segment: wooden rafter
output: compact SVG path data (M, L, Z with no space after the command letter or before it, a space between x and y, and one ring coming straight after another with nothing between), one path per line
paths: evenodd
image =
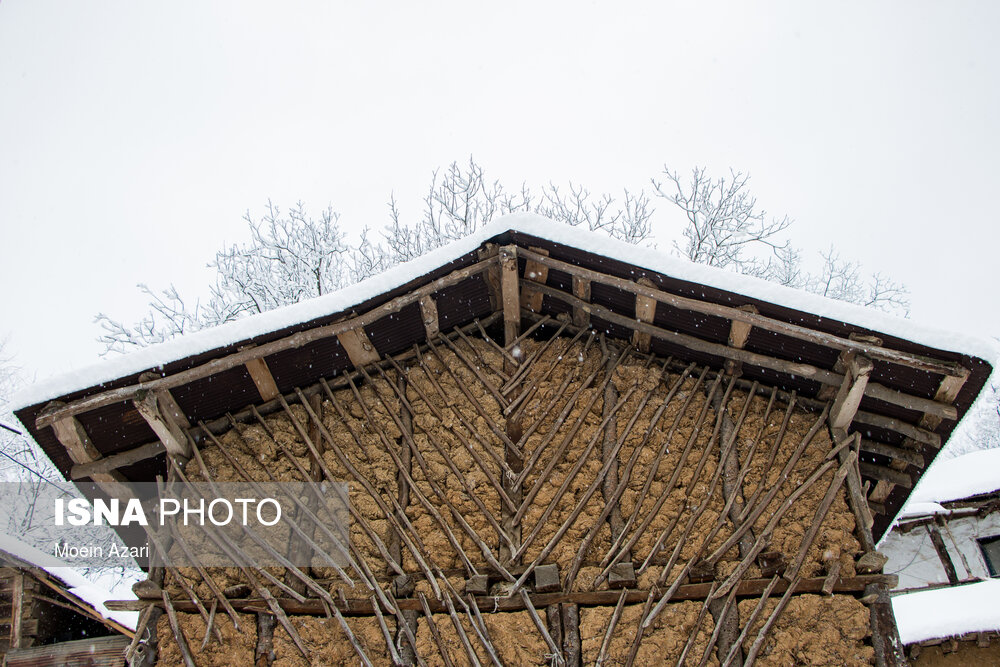
M190 457L191 453L186 430L190 427L179 407L166 388L147 392L143 395L137 396L132 403L154 432L169 454L186 460Z
M261 357L247 361L245 366L251 378L255 385L262 400L267 401L275 399L280 393L280 392L265 359Z
M361 326L337 334L337 338L345 350L354 368L358 369L376 362L380 359L380 355Z

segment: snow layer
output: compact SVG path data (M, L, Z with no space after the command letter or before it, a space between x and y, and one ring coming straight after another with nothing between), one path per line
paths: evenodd
M1000 449L990 449L970 453L952 459L936 461L926 472L910 496L907 511L916 503L941 503L992 492L1000 488Z
M950 637L970 632L989 631L1000 631L1000 580L993 579L977 583L906 594L893 597L892 603L902 642L906 644L937 638Z
M9 535L0 534L0 550L43 569L51 575L65 584L69 591L90 605L103 616L134 630L139 616L139 612L123 612L111 611L105 607L104 602L113 599L137 599L130 587L132 581L124 578L111 590L104 589L87 579L79 573L79 569L67 565L52 555L48 554Z
M650 247L635 246L611 239L604 234L562 224L537 215L524 213L498 218L469 236L340 291L177 338L84 368L35 383L15 397L11 409L16 410L123 377L163 366L168 363L348 309L368 299L400 286L476 249L485 241L508 230L518 231L670 276L829 318L940 349L977 356L992 363L1000 356L1000 348L987 340L924 326L880 312L713 267L693 263Z
M909 502L903 509L897 518L900 519L910 517L925 516L939 514L947 514L948 511L941 505L935 502Z

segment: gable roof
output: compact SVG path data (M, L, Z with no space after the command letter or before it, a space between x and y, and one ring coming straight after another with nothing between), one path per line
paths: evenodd
M365 343L380 357L398 354L426 339L421 297L433 298L441 331L495 316L502 308L488 275L500 262L498 247L508 246L516 256L520 285L542 293L526 315L549 318L540 330L577 310L588 310L591 324L614 338L630 340L637 329L652 333L651 352L720 368L728 357L741 360L744 377L795 392L805 404L825 385L839 385L838 358L847 349L870 355L875 365L855 423L867 444L861 472L899 482L876 513L874 532L877 540L907 497L909 489L968 410L988 378L998 349L983 340L922 327L906 320L711 267L696 265L651 248L636 247L529 214L502 217L471 235L361 283L332 294L168 341L31 387L17 398L16 414L61 471L69 477L73 462L50 428L56 417L75 416L100 456L107 457L156 441L156 436L131 401L153 389L169 389L189 423L210 422L264 400L246 361L262 358L281 394L348 371L355 365L340 336L351 331L363 331ZM163 455L138 461L119 469L129 481L151 480L164 469ZM752 325L744 347L736 352L728 343L733 319ZM637 322L637 297L657 301L651 322ZM574 275L590 283L587 303L573 297ZM957 395L939 401L943 380L959 378ZM922 453L903 452L908 437L924 444ZM905 470L889 468L893 459L907 463ZM924 419L927 409L937 413L932 421ZM754 307L757 314L736 308Z

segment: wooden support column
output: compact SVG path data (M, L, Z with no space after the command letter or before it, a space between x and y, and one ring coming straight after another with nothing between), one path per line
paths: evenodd
M944 570L950 585L954 586L959 584L959 579L957 575L957 571L941 535L936 525L930 524L925 524L925 528L929 536Z
M424 325L426 335L428 340L434 340L440 331L440 327L438 311L435 300L429 295L420 298L419 305L421 313L421 318Z
M354 368L361 368L379 360L379 354L361 326L341 333L337 335L338 340L344 348Z
M855 354L845 356L844 380L835 397L828 419L832 438L836 446L842 444L849 436L859 440L858 435L848 436L848 429L853 421L868 382L873 366L871 359ZM864 551L872 551L875 547L871 531L873 520L861 482L859 468L855 462L847 473L846 482L849 503L858 522L857 535ZM838 451L838 459L843 466L849 455L848 449L842 446ZM856 442L853 447L858 447Z
M904 653L904 648L900 639L889 595L889 586L883 583L869 584L865 589L865 597L874 596L874 600L870 605L870 618L872 638L872 643L875 650L875 658L877 667L906 667L907 663Z
M408 443L413 437L412 414L400 400L400 423L403 433L399 439L401 469L397 470L397 499L399 507L405 511L410 502L410 487L407 479L412 477L412 452ZM415 610L403 610L401 614L409 629L409 633L397 623L395 642L400 648L400 656L402 664L407 665L417 664L416 648L409 643L408 636L416 636L419 612ZM412 596L415 589L415 582L412 575L400 575L395 577L392 595L396 598L406 598ZM389 552L398 564L403 562L401 536L395 529L390 537ZM399 396L406 396L407 385L406 376L400 373L396 381Z
M502 307L502 303L500 283L500 267L498 261L482 272L483 279L486 283L489 294L492 312L496 312L500 311ZM478 260L483 261L498 258L498 250L496 245L492 244L486 244L478 250Z
M746 322L733 319L731 323L730 331L728 341L729 346L738 349L742 349L745 347L752 325ZM742 371L742 362L737 360L727 359L725 363L726 372L731 375L739 375ZM738 310L755 314L759 311L752 305L748 305L739 306Z
M963 368L964 373L956 375L948 375L943 378L933 400L949 404L954 402L969 376L969 371ZM879 480L870 494L870 499L875 502L883 503L896 485L891 481ZM913 451L922 461L933 459L933 452L927 452L927 445L907 437L903 442L903 448ZM934 431L941 423L942 417L933 414L925 413L918 422L920 427L929 431ZM892 469L904 471L908 462L913 465L913 461L894 458L889 464ZM929 456L923 456L926 451Z
M249 374L255 385L262 400L266 402L277 398L280 392L264 358L256 358L246 362L245 366Z
M520 291L517 267L517 250L515 246L503 246L499 250L501 299L504 324L504 346L510 346L520 334ZM502 482L505 492L515 507L520 506L523 498L523 487L518 481L524 463L519 453L508 445L505 445L505 462L514 475L504 475ZM521 538L520 524L516 519L515 514L506 504L502 504L501 528L509 538L513 545L520 546ZM506 419L505 433L510 442L515 443L519 441L523 432L519 410ZM514 564L520 559L513 559L513 553L505 541L501 540L500 547L501 562L506 566ZM517 364L509 358L504 359L504 368L507 375L513 377L524 355L513 354Z
M549 268L548 267L534 260L526 260L524 275L526 283L523 287L521 297L522 301L521 306L535 313L541 313L542 303L544 295L542 293L532 289L530 283L546 284ZM546 256L549 254L547 250L533 247L531 250L538 254Z
M576 275L572 275L572 293L578 299L589 304L591 297L591 285L590 281ZM589 326L590 322L590 317L589 312L574 304L572 312L572 316L573 324L578 327L585 328Z
M23 618L24 586L24 573L20 571L16 571L12 579L11 604L11 615L10 648L26 648L23 644Z
M654 320L657 302L656 300L644 295L636 294L635 299L635 303L636 319L640 322L652 324ZM633 343L640 352L645 353L649 352L651 337L650 333L644 333L637 330L633 332ZM651 288L656 286L649 279L644 277L638 280L638 284Z

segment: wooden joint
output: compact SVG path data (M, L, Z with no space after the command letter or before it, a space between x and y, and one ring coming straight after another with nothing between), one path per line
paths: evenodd
M833 430L847 430L853 421L865 392L869 377L874 367L872 361L866 357L859 355L852 355L847 364L844 380L839 389L830 412L830 425Z
M169 454L187 460L191 455L190 444L185 430L187 426L186 421L182 422L183 414L168 390L155 390L133 400L133 404L162 443Z
M345 331L337 335L338 340L346 352L354 368L361 368L379 360L380 355L368 337L363 328L359 326Z

